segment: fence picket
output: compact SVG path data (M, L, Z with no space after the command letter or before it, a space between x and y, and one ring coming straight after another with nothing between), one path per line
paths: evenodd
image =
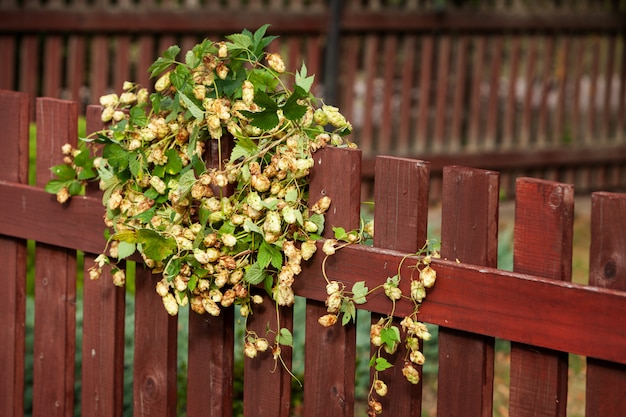
M157 283L162 277L158 275L154 275L147 269L142 266L137 266L135 274L135 323L133 373L133 411L135 417L145 417L149 416L166 417L176 415L177 377L176 364L177 354L177 317L169 316L163 307L160 297L156 296L154 289Z
M89 269L95 264L96 254L84 253L83 314L81 409L82 414L94 417L121 417L123 412L124 380L124 340L125 292L124 288L113 286L111 271L105 268L98 280L89 280ZM87 132L94 132L102 128L103 124L100 118L101 108L97 106L88 106L86 114ZM87 195L97 197L101 194L97 187L87 187Z
M377 226L374 241L375 247L415 253L423 246L427 238L429 163L410 159L387 157L376 158L375 207L374 221ZM422 382L416 385L409 384L399 373L403 367L407 351L405 345L400 345L394 355L386 355L386 359L396 368L392 379L383 374L381 377L388 387L389 395L377 399L381 402L385 414L400 416L420 416L422 401ZM377 323L382 316L372 312L371 324ZM386 277L381 276L378 282L372 281L369 287L384 283ZM400 319L396 318L393 324L400 328Z
M514 268L516 272L529 273L555 280L571 281L574 197L573 186L535 179L521 178L517 181L514 241ZM513 417L530 416L566 416L568 354L516 343L511 343L510 414Z
M24 377L26 282L26 240L7 236L0 236L0 257L3 261L4 272L0 278L0 284L5 290L6 298L0 305L0 315L3 319L3 324L0 328L0 361L3 371L0 375L0 394L4 400L0 402L0 415L16 417L23 415L24 405ZM14 92L0 91L0 123L4 128L4 137L8 138L3 147L4 151L0 153L0 164L3 168L0 174L0 180L26 183L28 179L28 134L29 102L27 94ZM6 216L12 213L2 212Z
M441 256L445 259L457 259L465 263L497 267L497 261L499 176L497 172L459 167L448 167L444 169L441 236ZM492 415L493 397L494 338L470 333L440 326L438 339L439 349L438 388L437 409L441 416L470 416L483 417Z
M76 252L69 249L61 248L39 243L36 248L35 257L35 312L34 358L33 417L72 417L74 410L75 329L76 285ZM53 175L48 167L61 163L61 146L66 143L76 145L78 108L75 102L41 98L36 101L37 127L37 185L42 188ZM49 200L53 203L56 197L49 195Z
M626 251L626 222L623 215L626 211L626 195L610 193L599 192L592 195L590 263L590 285L618 290L626 291L626 261L623 255ZM613 364L598 359L588 358L586 376L586 417L616 417L626 415L626 366Z
M325 416L350 417L354 414L354 393L356 350L356 330L354 324L324 328L318 322L318 318L327 313L324 301L307 300L306 315L306 324L307 346L305 350L304 405L304 416L309 417ZM347 230L358 228L360 221L360 189L361 151L347 149L330 149L326 148L314 153L315 166L311 170L311 182L309 192L311 205L324 196L329 196L332 200L331 206L326 215L324 237L333 237L333 227L343 227ZM341 280L343 277L333 275L332 270L335 261L330 257L327 267L328 277L333 280ZM305 277L300 275L293 284L294 292L302 285Z

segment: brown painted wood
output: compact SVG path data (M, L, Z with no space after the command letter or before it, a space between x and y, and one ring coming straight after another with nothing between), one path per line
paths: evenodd
M121 417L123 411L124 383L124 338L125 292L124 288L114 286L110 269L104 268L98 281L89 279L89 270L95 263L96 255L87 253L84 257L83 308L83 316L81 408L82 414L97 417ZM104 127L100 117L101 107L91 106L87 110L87 132L94 132ZM100 199L102 193L95 187L88 187L87 194ZM104 213L104 207L99 210ZM104 229L103 222L100 230ZM97 229L95 224L92 228Z
M187 409L187 416L192 417L229 417L233 415L232 405L233 401L234 335L233 321L234 314L233 309L224 309L219 317L214 317L207 315L199 315L190 311L189 320L188 372Z
M598 287L626 291L626 261L623 256L626 251L626 222L623 215L626 210L626 195L610 193L599 192L592 194L590 263L590 284ZM586 407L586 416L591 417L609 416L614 417L621 416L626 414L626 366L612 363L592 358L587 358Z
M117 92L121 92L124 81L133 81L137 78L130 76L130 57L132 56L131 37L122 35L120 36L116 36L115 41L115 59L113 63L113 87ZM94 104L97 101L93 100Z
M592 288L583 285L546 279L529 275L443 260L436 260L432 263L438 274L437 285L429 294L420 310L422 321L476 333L582 355L595 357L626 364L626 357L623 353L626 345L626 336L619 318L621 314L626 314L626 294L616 291ZM328 260L326 266L328 274L338 278L348 286L369 276L390 276L404 256L402 252L353 246L341 250ZM305 265L297 287L296 295L316 300L325 300L325 282L319 274L322 259L316 255L310 264ZM362 308L384 314L389 311L390 305L385 296L373 295ZM396 310L398 316L409 314L412 307L406 303L398 303ZM614 315L608 315L593 306L609 306ZM401 274L410 274L410 261L405 261ZM401 285L402 291L408 291L408 287ZM601 338L605 343L593 343Z
M497 267L499 176L497 172L460 167L448 167L444 169L441 236L441 255L444 259L457 260L465 263ZM492 415L493 401L494 338L448 328L441 326L439 330L439 356L437 409L441 416L469 416L486 417Z
M71 35L68 40L68 57L67 61L68 63L66 84L69 90L69 99L76 101L82 101L85 99L81 95L81 90L85 84L85 68L87 60L86 39L83 35Z
M427 149L429 118L429 113L430 91L432 80L432 61L434 45L434 41L433 36L427 35L421 36L421 48L419 84L418 110L417 115L417 125L416 134L413 145L415 149Z
M557 81L559 85L557 106L555 120L555 126L554 131L556 135L559 135L563 130L565 119L566 93L569 83L571 83L570 74L571 46L573 42L569 37L563 37L557 53L556 70Z
M481 120L482 108L480 98L480 92L484 74L483 74L485 50L486 38L483 36L476 36L473 41L475 49L472 58L471 93L468 126L468 147L475 150L479 145L479 136L481 133Z
M622 42L621 67L620 76L620 82L619 99L616 128L616 140L623 140L626 136L624 129L626 126L626 47L624 43L624 39L626 39L626 34L622 34L621 38Z
M265 337L271 345L267 352L259 352L255 359L245 358L244 379L244 416L249 417L290 417L291 385L291 376L287 370L291 369L292 348L288 346L281 346L281 353L284 364L275 361L272 352L276 334L268 333L267 329L274 331L279 331L279 327L288 329L293 333L293 309L283 307L277 312L273 299L264 292L259 292L264 298L264 304L253 306L253 314L247 318L247 329L256 332L259 337ZM276 320L278 312L280 316L280 321Z
M435 101L435 120L433 144L434 151L440 151L444 149L446 136L448 99L448 82L450 71L449 64L450 60L451 40L449 36L444 35L439 40L439 44L437 50L438 56L437 69L437 85Z
M427 162L402 158L382 157L376 159L375 208L374 218L375 226L374 247L391 249L415 253L424 245L427 237L429 166ZM422 384L411 385L399 373L404 364L407 350L402 344L393 355L385 355L386 359L394 365L395 372L382 372L379 377L388 385L388 396L378 398L386 415L421 416ZM385 277L381 276L367 281L369 287L384 283ZM371 318L372 324L377 323L382 316L374 313ZM400 328L400 319L396 318L394 324Z
M163 277L154 274L139 265L136 269L135 286L136 290L135 299L135 334L133 378L133 415L137 417L152 416L168 417L176 414L176 368L177 346L177 317L169 316L165 310L161 299L154 290L156 283Z
M308 417L327 416L352 416L354 412L354 398L356 334L355 324L325 328L318 323L318 318L326 314L325 295L314 300L307 300L306 313L306 324L307 346L305 353L304 402L303 415ZM332 202L326 216L324 236L329 237L333 235L332 227L344 227L347 231L359 227L360 219L360 166L361 152L357 150L324 148L314 154L315 165L311 171L310 200L313 203L323 196L329 196ZM300 275L293 285L294 291L302 285L308 284L307 278ZM324 289L326 284L322 278Z
M553 80L554 67L553 63L554 57L554 36L550 36L543 37L544 47L541 55L542 71L542 83L539 109L538 114L537 127L536 142L538 146L545 146L548 141L547 135L548 135L550 112L547 105L548 95L550 88L551 80Z
M0 376L0 395L4 400L0 402L0 414L13 417L22 416L24 408L24 379L26 283L26 240L1 235L0 240L0 256L3 260L3 268L4 272L0 278L0 284L4 288L5 300L0 305L0 315L3 319L3 324L0 328L0 361L3 365L3 370ZM24 93L0 91L0 122L3 127L6 140L3 144L3 150L0 154L0 164L3 168L0 178L11 181L26 183L28 179L28 143L29 97ZM4 217L12 214L3 211Z
M76 264L75 252L42 244L37 244L35 255L35 312L35 319L33 385L33 416L48 416L73 417L74 399L75 337ZM61 146L66 143L77 144L77 125L78 109L76 103L52 99L36 99L37 127L37 186L43 186L52 176L49 167L62 162Z
M59 97L61 92L62 72L62 46L63 39L59 36L52 35L47 37L43 42L44 60L43 64L45 69L43 76L43 95L47 97Z
M375 34L370 34L364 38L365 45L364 58L364 64L365 75L364 79L365 87L364 101L362 111L363 122L359 137L359 146L365 154L374 154L374 142L373 121L374 115L372 110L375 104L374 89L377 76L377 57L379 46L379 37Z
M381 77L384 82L383 88L382 107L380 126L380 131L378 135L378 145L376 148L377 153L387 153L392 152L396 133L395 131L392 103L395 96L395 91L394 80L397 78L395 74L397 69L396 58L398 45L398 35L387 34L384 38L383 45L383 65Z
M571 282L574 203L573 186L526 178L521 178L517 180L514 240L514 271L536 274L551 279ZM565 416L567 401L567 380L568 354L516 343L511 343L510 410L510 416Z
M507 97L504 120L503 133L503 148L510 148L515 142L517 132L515 128L516 126L516 82L520 71L521 37L518 35L513 35L510 40L511 48L509 63L509 75L507 93Z
M457 46L455 68L454 92L452 122L450 141L450 151L459 151L462 136L464 116L465 98L466 71L469 39L465 34L458 39Z
M488 108L486 122L485 142L488 149L494 149L498 147L496 141L497 137L499 113L499 94L501 73L503 45L504 41L503 36L496 36L492 43L490 53L490 72L489 76L490 80Z
M107 92L109 71L108 71L110 58L108 48L108 40L105 35L99 34L92 38L90 56L89 71L93 81L90 84L90 104L99 104L99 98Z
M416 35L409 35L404 38L402 50L403 61L401 67L401 83L402 87L400 93L399 123L398 134L395 150L400 155L405 154L409 151L411 122L411 113L412 99L411 94L414 83L413 78L415 67L415 59Z
M40 61L40 54L38 41L38 37L33 35L26 35L22 38L19 50L20 56L20 64L22 68L38 68ZM38 77L37 72L31 71L18 74L19 80L19 90L28 94L32 103L39 94L38 85ZM35 120L35 106L31 106L31 120Z
M585 143L589 144L594 142L597 134L596 129L597 129L596 122L596 112L597 110L595 105L597 97L598 89L599 63L600 58L599 57L601 45L600 39L596 38L589 38L590 58L590 87L588 99L590 103L594 103L594 105L590 105L587 116L587 126L586 130Z
M17 40L12 36L2 34L4 35L0 35L0 62L13 62L16 60L15 56ZM16 88L15 81L16 77L14 71L9 70L5 70L0 73L0 89L12 90Z
M525 64L526 68L525 79L526 83L520 127L520 134L519 143L522 147L526 147L530 144L531 138L531 133L533 117L533 111L532 107L534 87L533 85L535 80L537 57L537 52L539 40L539 36L529 36L527 39L527 51Z
M602 122L598 136L601 142L608 142L610 134L610 126L612 117L611 104L611 98L613 94L613 79L615 71L616 51L616 45L617 41L616 36L612 35L608 38L608 43L606 51L606 61L604 85L604 96L603 107L601 111Z

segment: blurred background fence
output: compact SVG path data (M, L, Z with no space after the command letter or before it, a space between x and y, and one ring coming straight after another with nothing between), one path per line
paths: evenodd
M184 52L204 37L217 39L225 35L271 23L270 33L281 36L275 48L284 55L289 68L296 71L304 60L310 73L317 74L315 89L330 104L337 105L355 126L353 138L363 151L364 198L371 195L374 156L382 154L428 159L435 176L446 165L455 164L500 170L502 194L512 196L516 176L528 175L575 184L578 191L626 190L626 0L487 0L181 0L0 0L0 88L25 92L32 96L57 97L79 101L84 108L106 92L119 91L125 79L149 85L147 67L170 45L179 44ZM437 181L431 185L432 198L438 199Z

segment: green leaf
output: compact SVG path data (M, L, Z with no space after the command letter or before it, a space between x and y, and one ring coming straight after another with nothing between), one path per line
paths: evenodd
M74 168L69 165L65 164L60 164L50 168L53 174L60 180L71 180L75 178L77 173Z
M143 108L138 106L134 106L129 110L130 118L130 123L142 127L148 126L148 118Z
M255 92L254 102L261 107L267 110L273 110L275 113L278 109L278 105L268 94L261 90Z
M366 296L368 292L368 288L365 284L365 281L359 281L354 284L351 291L352 291L353 295L353 301L357 304L364 304L366 301Z
M142 170L142 158L140 154L135 152L131 153L129 153L129 168L132 175L136 178L141 178L143 173Z
M342 324L343 326L347 325L350 321L356 321L356 308L354 302L345 299L342 303L340 310L343 314L342 319Z
M289 120L298 120L302 118L307 111L307 107L298 103L298 100L306 96L306 92L301 88L296 85L293 92L282 107L283 113L285 117Z
M168 69L168 67L176 62L175 59L181 49L176 45L172 45L163 53L162 57L159 57L149 68L150 76L154 77L159 75Z
M117 172L125 170L128 166L129 161L128 152L119 145L114 143L105 146L103 152L103 156L108 162L111 167L116 168Z
M177 245L175 240L171 238L167 238L154 231L147 229L141 229L137 231L137 237L138 243L141 243L142 250L147 257L156 261L161 261L174 253L177 248Z
M239 111L246 117L252 119L251 124L254 126L266 131L270 130L276 127L279 123L279 118L276 110L270 110L266 109L259 112L252 112L244 110Z
M136 248L136 244L128 242L122 241L118 243L118 258L119 260L124 259L130 256L135 252Z
M261 284L259 283L263 282L266 276L264 269L259 262L256 262L245 269L244 280L248 283L254 285Z
M276 342L282 345L292 347L293 345L293 336L289 329L285 328L281 328L279 332L276 337Z
M200 120L204 119L205 114L203 110L191 99L181 91L179 91L179 95L182 100L185 104L192 115L195 119Z
M178 185L178 189L182 195L186 194L192 187L196 180L195 174L192 169L188 169L182 173L179 178Z
M89 151L85 149L81 149L74 157L74 164L77 166L85 168L86 167L91 167L92 165L93 159L91 156Z
M96 173L93 168L89 167L85 168L83 168L78 174L77 179L83 181L81 180L86 180L95 178L96 177Z
M235 144L230 157L230 162L233 162L242 157L246 158L258 152L258 146L250 138L246 136L241 137L236 139Z
M294 188L292 188L288 191L286 192L285 197L285 201L290 202L296 202L298 199L298 190Z
M263 235L263 230L251 220L250 219L246 219L243 225L244 231L248 232L255 232L259 234L259 235Z
M169 174L174 175L180 173L183 167L183 163L176 149L168 149L165 153L168 159L165 167L165 171Z
M282 252L274 246L269 244L265 240L260 245L257 257L257 263L259 263L262 268L267 268L267 266L271 264L274 268L279 269L282 267L283 261Z
M54 179L55 180L51 180L45 185L44 190L45 191L52 194L56 194L63 189L63 188L68 186L71 181Z
M313 222L317 227L318 229L316 234L321 235L324 229L325 222L325 218L323 214L314 214L309 217L309 221Z
M372 366L376 369L374 370L381 372L394 366L390 362L384 358L380 357L376 357L371 359L370 363L370 367Z
M71 181L68 186L68 190L69 194L73 196L76 195L80 195L84 194L84 188L83 184L79 181Z
M348 235L343 227L333 227L333 231L334 233L335 239L340 240L346 240L348 236Z
M240 49L245 50L249 49L252 45L252 39L244 34L240 33L229 35L224 37L232 42L228 49L236 49L234 50Z
M380 333L382 343L386 344L388 348L392 349L395 344L401 341L400 334L399 330L397 326L392 326L388 328L383 328Z
M308 71L306 66L303 61L300 71L297 71L295 75L295 84L301 88L308 93L310 90L314 81L314 75L308 76Z

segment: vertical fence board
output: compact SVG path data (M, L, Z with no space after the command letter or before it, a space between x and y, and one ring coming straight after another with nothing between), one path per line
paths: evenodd
M514 238L514 271L532 274L551 279L571 281L574 194L573 186L535 179L519 178L516 184L516 200ZM528 416L566 416L568 354L529 346L517 343L511 343L511 366L510 413L511 417Z
M234 343L234 317L233 308L223 309L219 317L213 317L206 313L201 315L190 311L189 324L187 413L189 417L207 416L212 417L231 417L233 413ZM205 151L204 157L207 168L221 168L222 160L229 157L234 145L232 140L210 141ZM231 195L234 190L229 186L222 189L216 188L212 190L218 195Z
M109 65L108 38L104 35L95 35L91 40L90 50L91 48L90 67L90 71L89 72L91 76L90 83L90 100L93 104L98 103L100 97L105 94L108 86Z
M168 315L163 306L161 299L154 290L157 283L162 277L158 275L154 275L142 265L137 265L136 271L135 320L133 386L133 409L135 417L153 416L160 417L168 417L176 414L176 368L177 346L177 318Z
M55 35L48 35L44 41L44 67L45 69L43 75L43 95L47 97L59 97L61 90L62 66L62 56L63 40L61 36Z
M458 259L464 263L497 267L499 175L495 172L459 167L444 167L441 236L441 257L449 259ZM447 328L439 327L439 368L437 409L440 416L467 416L486 417L492 415L493 403L494 338Z
M536 141L538 145L545 146L547 142L549 116L551 112L548 108L547 104L550 86L553 82L552 74L554 70L553 67L554 36L549 35L544 38L545 46L542 55L542 63L541 92L537 125Z
M23 415L24 405L24 366L25 344L26 264L26 240L0 235L0 256L3 260L3 273L0 278L0 284L4 289L5 299L0 305L0 315L4 324L0 327L0 363L3 370L0 374L0 399L0 415L15 417ZM28 177L29 97L24 93L8 92L0 91L0 124L4 127L3 136L9 140L3 141L3 152L0 152L0 164L3 168L0 176L1 180L22 183L27 183ZM3 213L5 217L12 213Z
M440 38L438 52L439 56L437 65L439 70L437 76L436 104L434 136L433 151L440 151L445 148L445 138L447 123L448 93L449 65L450 59L451 41L450 36L445 35Z
M621 68L619 80L620 82L619 94L616 125L616 140L621 141L626 137L624 132L626 125L626 30L621 33L621 47L622 51L621 58Z
M374 119L373 108L375 104L375 83L377 75L377 57L379 40L377 35L369 35L365 36L364 66L365 75L364 80L364 101L361 107L361 121L362 125L361 132L359 139L359 145L363 152L368 155L374 153L374 128L373 121Z
M413 84L412 80L415 66L415 52L416 38L413 34L405 37L401 54L403 58L401 66L402 69L401 82L399 117L399 128L395 151L400 155L407 153L409 148L410 138L410 128Z
M490 77L489 95L486 128L486 146L490 149L496 149L497 145L496 141L497 137L499 113L499 87L501 75L503 45L504 41L503 36L497 36L493 41L492 48L490 52L491 60L490 72L489 79Z
M99 279L95 280L89 279L89 269L95 264L96 254L85 253L84 259L83 308L82 370L81 403L83 416L104 417L122 417L123 407L124 338L125 293L124 288L113 286L110 269L104 268ZM104 127L100 117L102 108L98 106L89 106L86 113L87 133L94 132ZM101 194L96 187L88 187L87 194L98 198ZM105 243L103 238L103 248Z
M462 140L463 124L464 118L465 92L468 40L468 36L464 35L457 40L456 61L454 88L453 111L452 120L451 133L449 146L451 151L458 151Z
M75 352L75 326L76 262L75 251L42 244L36 246L35 277L35 319L34 358L33 417L73 417ZM52 177L49 167L62 162L61 146L66 143L77 144L77 124L78 110L75 102L39 98L36 103L37 125L37 185L43 187ZM55 197L51 195L49 200L54 201Z
M417 126L415 140L413 144L413 150L419 150L423 152L427 148L428 138L428 127L430 99L430 87L432 80L432 62L434 46L434 41L433 36L423 35L421 38L421 56L420 61L421 63L419 72L420 76L419 81L419 90L417 116Z
M82 35L70 35L68 42L67 73L66 84L69 91L69 99L80 102L84 100L84 97L81 97L81 91L85 86L85 73L87 52L86 49L86 38Z
M308 300L306 311L306 325L307 345L305 351L304 416L308 417L329 416L344 417L353 416L354 410L355 356L356 331L354 323L343 326L337 325L327 328L321 326L318 322L318 318L326 313L326 308L323 302ZM312 204L323 196L328 196L333 200L326 216L324 237L333 237L332 227L343 227L347 230L358 228L360 221L360 192L361 154L360 150L325 148L314 154L315 166L311 169L310 200ZM341 277L333 277L331 272L333 261L332 256L327 263L327 269L332 279L341 280ZM297 287L298 279L294 284L294 292Z
M15 53L17 40L12 35L0 35L0 62L7 63L15 62ZM9 70L3 70L0 74L0 89L7 89L11 90L15 88L15 72L11 69Z
M393 114L392 104L394 99L395 91L394 82L395 78L397 47L398 36L395 34L387 34L384 39L384 62L382 74L383 85L382 98L380 101L382 105L381 116L381 120L379 126L378 143L376 147L377 153L387 153L393 151L393 141L397 132L394 131Z
M233 347L234 343L233 316L233 308L223 310L219 318L190 312L189 319L187 414L190 417L230 417L234 414L232 408L233 398L233 368L234 364Z
M537 52L539 40L538 36L529 36L527 40L526 68L524 97L522 115L520 127L520 146L526 146L530 144L533 115L532 102L533 102L534 84L536 73Z
M510 41L509 76L507 94L507 99L505 111L505 116L503 130L503 147L511 147L515 142L514 138L516 134L515 129L515 125L517 111L516 92L516 87L519 70L521 37L518 35L513 35Z
M624 255L626 251L626 222L623 215L626 211L626 194L619 194L599 192L592 195L591 239L590 254L590 285L618 290L626 291L626 259ZM587 358L586 404L586 417L616 417L626 415L626 366L591 358Z
M430 164L423 161L380 156L376 158L375 175L375 210L374 221L376 228L373 246L377 247L415 253L425 244L427 235L428 203L428 193ZM389 393L387 396L378 398L382 405L384 414L392 416L421 416L421 400L422 383L415 385L408 383L401 374L407 351L402 343L393 355L385 355L386 359L394 365L394 369L383 373L380 378L387 384ZM384 283L385 277L380 277L380 282L368 281L369 288ZM371 323L377 323L382 316L372 313ZM393 323L400 328L400 320L396 318Z
M274 305L275 301L264 292L259 294L265 298L263 304L253 306L253 314L248 317L247 324L248 330L253 331L260 337L266 337L271 347L265 352L259 352L255 358L245 358L244 381L244 417L290 417L291 385L291 376L287 370L291 368L292 347L281 345L281 353L284 363L278 362L273 358L272 349L274 345L274 337L266 332L268 328L278 332L282 327L293 331L293 308L279 307L280 324L277 319L277 311Z
M610 128L611 116L613 113L611 109L611 99L613 92L613 81L616 51L616 37L612 34L609 38L606 53L606 61L604 87L604 92L603 90L604 97L602 109L602 122L598 137L598 140L604 143L610 142Z
M475 50L473 51L472 64L472 80L468 132L468 148L475 150L479 145L479 137L481 129L481 86L484 74L483 74L486 38L487 37L478 35L474 39Z

